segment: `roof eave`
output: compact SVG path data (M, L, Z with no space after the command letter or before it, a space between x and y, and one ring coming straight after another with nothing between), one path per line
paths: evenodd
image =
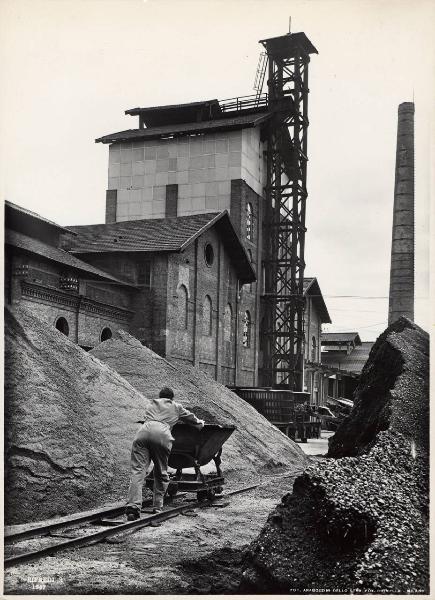
M216 216L207 223L187 240L183 244L180 248L180 252L184 251L189 246L204 233L219 222L227 221L227 227L229 227L234 238L239 245L244 258L246 262L246 266L248 272L246 276L239 276L239 280L243 283L251 283L256 281L257 279L256 273L250 262L249 257L232 224L228 210L225 210L220 213L216 214Z

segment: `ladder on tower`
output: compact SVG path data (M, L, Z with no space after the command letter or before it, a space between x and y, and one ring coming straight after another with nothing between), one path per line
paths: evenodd
M256 71L253 89L256 91L256 96L255 107L259 105L263 87L268 60L267 52L261 52L260 54L258 63Z

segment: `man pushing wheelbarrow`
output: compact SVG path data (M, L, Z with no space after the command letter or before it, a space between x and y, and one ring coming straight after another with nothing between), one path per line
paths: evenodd
M131 477L125 513L129 522L139 519L142 502L142 489L145 477L151 461L153 461L154 467L153 512L158 512L162 511L164 496L169 484L168 461L174 439L171 433L173 426L179 422L188 424L200 429L204 427L204 421L199 419L191 412L187 410L180 404L173 401L174 393L169 387L165 387L160 391L158 399L151 400L150 405L146 410L143 424L137 433L133 442L131 453Z

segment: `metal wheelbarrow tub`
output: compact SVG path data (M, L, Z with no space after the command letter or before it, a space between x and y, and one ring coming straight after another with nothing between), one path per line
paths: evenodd
M207 424L200 430L186 424L177 424L172 431L174 440L168 464L171 468L176 469L176 473L170 476L170 483L166 494L171 497L176 495L179 490L197 493L198 500L213 499L214 495L221 492L225 481L220 470L222 447L225 441L229 438L236 428L235 426L223 426L211 424ZM212 460L216 463L216 476L205 476L201 471L200 467L207 464ZM153 489L153 472L146 479L147 488ZM182 474L183 468L195 468L195 474Z
M172 434L175 439L173 443L172 450L168 462L169 466L175 469L180 469L198 466L204 466L221 453L223 444L232 434L236 428L235 426L223 426L211 424L205 424L203 428L199 430L189 425L183 424L176 424L172 430Z

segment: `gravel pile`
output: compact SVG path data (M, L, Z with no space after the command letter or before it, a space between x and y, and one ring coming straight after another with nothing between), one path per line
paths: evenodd
M327 459L309 467L295 482L292 494L288 494L271 514L259 538L252 544L246 557L240 590L246 593L270 592L279 593L429 593L428 528L428 378L428 335L406 319L400 319L378 339L365 366L356 395L356 407L332 439Z
M97 346L90 353L116 371L140 392L148 397L157 397L159 390L164 386L170 386L175 392L175 399L207 422L225 425L235 425L237 429L223 446L222 467L225 477L229 480L248 484L257 482L260 476L287 470L299 474L309 461L297 444L287 437L244 401L228 389L201 371L192 367L172 364L144 346L136 339L124 332L118 332L117 336Z
M88 354L55 329L42 322L25 309L5 310L5 470L6 474L5 521L9 524L29 522L89 509L122 499L129 479L130 442L138 425L134 424L148 401L126 381L107 366Z
M183 371L171 365L127 334L120 333L120 339L107 340L91 353L85 352L54 328L40 321L26 309L5 310L5 443L6 495L5 518L7 525L45 519L124 500L129 480L129 463L131 444L148 400L145 396L156 397L160 388L167 384L175 390L177 398L208 422L236 425L238 429L223 447L222 466L225 475L230 479L251 483L258 480L259 476L285 471L300 474L308 461L298 446L284 435L236 395L195 369Z

